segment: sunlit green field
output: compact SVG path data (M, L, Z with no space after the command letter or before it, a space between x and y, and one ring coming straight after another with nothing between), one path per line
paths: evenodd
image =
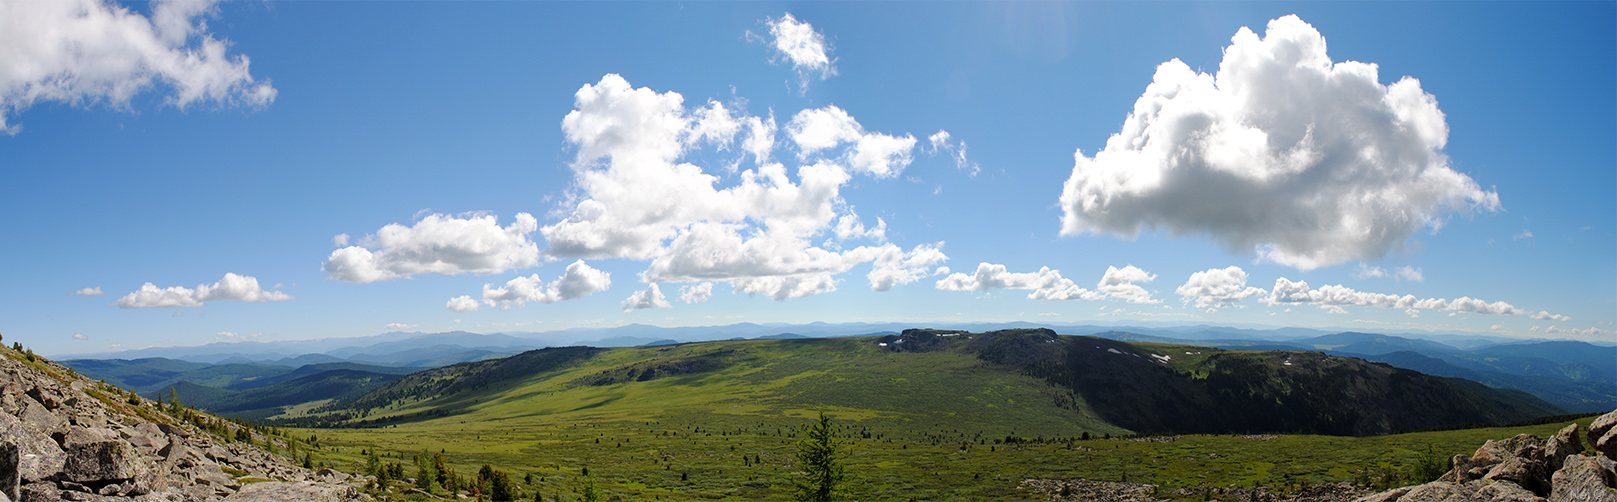
M530 501L534 488L552 500L580 500L586 466L602 500L777 500L790 498L797 429L822 410L832 417L846 443L847 491L853 500L1034 500L1044 498L1017 489L1022 479L1039 478L1127 481L1160 485L1159 497L1179 488L1265 485L1278 487L1364 479L1364 473L1403 471L1429 446L1445 456L1471 452L1486 440L1527 433L1549 436L1565 424L1408 434L1366 438L1311 436L1183 436L1167 438L1103 439L1129 434L1091 415L1064 390L954 352L894 353L872 347L868 338L721 342L612 350L579 365L444 398L390 406L367 419L437 408L460 411L457 415L378 428L295 430L297 437L319 436L318 461L348 471L364 470L362 450L377 449L387 461L401 461L413 476L413 456L442 450L460 474L470 476L487 463L519 480L532 473L535 483L522 487ZM639 381L615 377L626 367L655 356L667 359L720 358L724 363L718 370Z

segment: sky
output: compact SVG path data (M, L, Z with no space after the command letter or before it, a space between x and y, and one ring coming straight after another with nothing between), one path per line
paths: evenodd
M669 327L780 322L963 322L1251 324L1613 341L1617 305L1617 9L1612 2L867 3L287 2L0 0L0 331L4 338L50 355L247 340L294 340L411 331L533 332L639 323Z

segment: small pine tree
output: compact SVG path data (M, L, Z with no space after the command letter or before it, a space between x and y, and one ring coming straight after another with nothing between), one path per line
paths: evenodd
M829 417L822 411L817 422L805 426L801 429L804 438L797 442L798 451L796 455L805 479L793 480L797 492L796 497L799 501L814 502L828 502L838 495L837 488L844 478L844 472L837 449L843 443L834 436L835 429Z

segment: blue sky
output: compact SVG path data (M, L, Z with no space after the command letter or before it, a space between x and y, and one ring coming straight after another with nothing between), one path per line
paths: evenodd
M726 3L176 2L149 4L0 1L16 15L0 31L0 85L1 247L0 334L49 354L241 340L283 340L366 335L395 330L538 331L631 323L686 326L742 322L891 321L1169 322L1394 329L1612 341L1617 312L1617 34L1613 3Z

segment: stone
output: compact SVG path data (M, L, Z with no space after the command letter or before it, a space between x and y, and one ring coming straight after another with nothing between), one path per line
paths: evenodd
M1594 450L1606 457L1617 460L1617 428L1611 428L1604 433L1598 440L1594 442Z
M1614 473L1606 469L1596 458L1580 455L1571 455L1565 459L1563 467L1552 475L1553 488L1548 498L1549 502L1617 502L1617 489L1613 489Z
M1545 502L1544 498L1521 487L1516 484L1508 482L1495 482L1487 484L1473 494L1470 499L1482 502Z
M18 445L18 470L23 482L36 482L47 479L59 472L65 460L65 454L54 439L44 432L35 427L30 426L9 415L0 413L0 440L8 439Z
M62 493L54 484L48 483L32 483L26 485L22 488L18 502L56 502L63 500Z
M1617 428L1617 409L1598 417L1592 421L1589 427L1588 439L1591 446L1595 446L1598 439L1603 437L1612 430Z
M98 483L133 479L148 469L137 450L109 429L74 428L64 442L67 458L62 471L68 480L81 483Z
M182 438L188 438L192 435L183 427L167 423L158 423L157 426L164 434L178 436Z
M1535 461L1520 457L1512 457L1494 466L1482 479L1492 481L1506 481L1536 493L1548 494L1549 490L1547 484L1543 462Z
M14 438L0 437L0 497L8 501L18 498L18 490L21 484L20 457L19 449Z
M1580 453L1583 447L1578 431L1578 425L1573 423L1562 429L1548 441L1545 451L1545 457L1549 470L1553 472L1561 467L1565 458L1573 454Z
M245 486L239 491L225 498L225 502L277 502L294 500L312 502L342 502L357 498L357 491L354 487L325 485L308 482L263 482Z

